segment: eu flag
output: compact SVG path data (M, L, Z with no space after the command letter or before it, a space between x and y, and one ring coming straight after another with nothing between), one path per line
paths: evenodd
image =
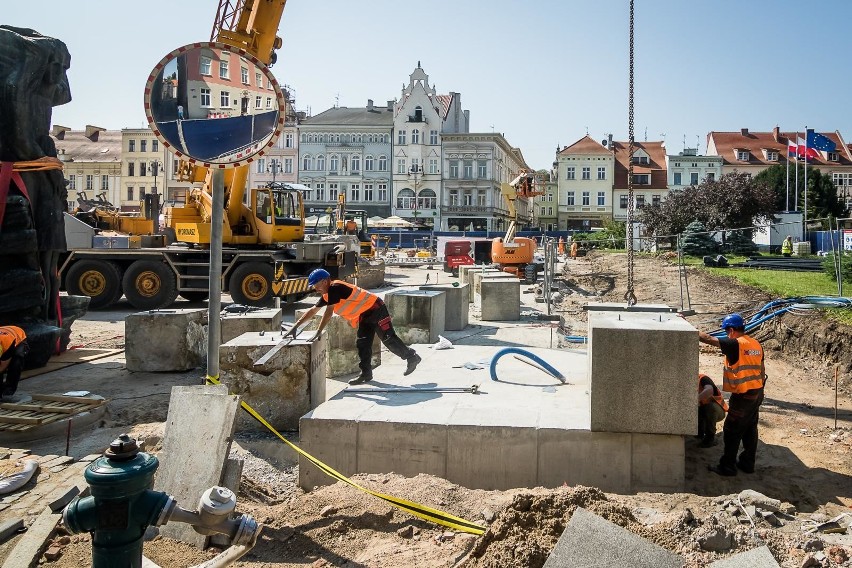
M815 132L813 129L807 129L807 147L827 152L834 152L836 149L836 145L832 140L825 136Z

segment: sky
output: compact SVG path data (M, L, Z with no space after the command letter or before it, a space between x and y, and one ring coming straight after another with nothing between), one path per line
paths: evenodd
M628 44L629 0L434 0L423 2L379 0L288 0L279 28L284 43L272 72L295 93L296 108L317 114L334 106L365 107L368 98L382 105L398 96L419 61L440 94L461 93L462 108L471 110L471 132L499 132L522 151L530 167L550 169L557 147L569 146L587 133L595 139L628 139ZM769 131L777 125L783 130L839 131L852 142L852 111L844 105L852 83L847 54L852 2L845 0L761 2L757 0L636 0L635 29L635 140L665 140L670 153L697 146L703 154L709 131ZM218 0L75 0L25 0L4 11L1 23L30 28L66 42L72 57L69 75L73 101L54 110L53 123L79 130L90 124L110 129L145 127L142 94L148 73L163 56L180 45L209 40Z

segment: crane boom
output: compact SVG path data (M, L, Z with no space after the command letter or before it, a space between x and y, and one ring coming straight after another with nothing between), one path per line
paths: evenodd
M211 41L218 41L241 47L269 66L275 63L276 57L274 51L282 46L282 40L277 35L278 26L287 0L220 0L211 35Z

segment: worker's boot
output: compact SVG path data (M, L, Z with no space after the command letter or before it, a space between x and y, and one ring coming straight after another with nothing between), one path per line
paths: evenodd
M349 380L347 384L354 385L365 383L370 381L373 379L372 374L363 372L357 377Z
M421 360L421 357L417 353L413 353L407 360L407 366L403 376L406 376L410 374L414 371Z

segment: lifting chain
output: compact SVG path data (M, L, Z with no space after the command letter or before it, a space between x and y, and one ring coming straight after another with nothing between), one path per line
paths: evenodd
M634 245L633 240L634 194L633 184L634 180L634 173L633 155L635 147L634 126L634 6L635 0L630 0L629 31L629 120L628 175L628 199L626 231L627 265L627 290L624 297L629 307L634 305L638 302L634 292L633 274L634 270Z

